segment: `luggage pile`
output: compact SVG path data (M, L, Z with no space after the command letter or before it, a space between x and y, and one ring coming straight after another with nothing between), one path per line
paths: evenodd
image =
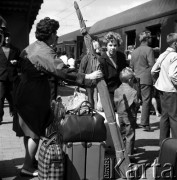
M54 117L53 127L49 128L57 131L51 136L49 136L48 140L43 140L39 153L38 161L39 179L44 180L87 180L104 180L104 171L105 149L105 144L107 132L106 131L106 127L104 123L104 117L92 109L88 101L83 102L78 109L73 112L66 113L65 118L59 118L60 113L58 113L59 109L60 103L56 101L53 107Z

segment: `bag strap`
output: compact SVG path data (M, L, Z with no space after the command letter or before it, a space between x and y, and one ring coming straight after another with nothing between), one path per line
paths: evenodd
M55 142L57 138L57 134L55 134L47 141L46 146L47 148L55 139Z
M88 108L88 111L89 114L93 114L93 110L91 106L91 103L88 101L83 101L80 105L74 112L74 114L82 115L83 114L86 112L87 112L86 110L82 112L82 114L80 113L83 108Z
M83 101L78 108L78 109L83 107L83 104L86 104L90 106L91 108L91 103L88 101Z
M56 132L53 133L49 136L50 138L47 142L45 146L48 147L54 140L55 142L55 143L53 147L54 147L54 155L56 160L60 159L59 158L59 155L57 147L57 142L56 144L57 139L57 135L58 136ZM62 151L62 147L60 147L61 149Z

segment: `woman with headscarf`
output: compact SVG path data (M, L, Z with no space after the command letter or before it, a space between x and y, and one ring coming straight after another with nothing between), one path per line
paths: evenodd
M90 74L77 73L71 69L65 66L62 60L58 57L56 53L51 46L55 41L57 37L57 31L59 27L58 21L48 18L44 18L37 24L35 36L36 34L37 41L31 44L22 51L21 56L20 64L22 73L20 82L16 90L15 97L15 103L18 115L18 120L14 121L14 125L13 128L17 136L24 137L24 144L26 152L23 166L21 172L21 174L25 175L38 176L38 172L36 170L34 165L35 161L35 157L38 147L39 141L41 136L45 136L45 131L46 127L50 124L52 118L51 114L50 101L50 89L48 79L48 73L66 81L67 79L71 81L75 81L79 85L87 84L91 79L95 79L103 77L101 71L96 71Z

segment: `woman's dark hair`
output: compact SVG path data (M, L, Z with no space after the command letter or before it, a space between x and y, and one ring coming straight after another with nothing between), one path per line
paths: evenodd
M39 22L36 27L36 33L35 31L36 39L37 39L41 41L45 41L49 39L52 33L54 33L58 30L59 26L59 22L53 19L51 19L48 17L47 17L43 19L39 21Z
M116 41L119 47L122 43L123 42L120 34L115 32L109 32L104 36L103 41L104 45L108 46L106 45L110 42Z

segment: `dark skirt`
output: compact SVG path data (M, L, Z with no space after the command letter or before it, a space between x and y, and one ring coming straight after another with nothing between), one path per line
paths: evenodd
M50 89L48 79L45 77L40 77L32 79L28 79L24 76L18 86L15 96L15 106L17 113L19 116L16 115L16 120L14 120L14 126L13 130L16 132L17 136L29 136L33 138L39 137L41 136L45 136L45 131L48 126L52 120L53 118L50 106ZM22 118L17 118L20 117Z
M21 117L19 114L16 114L14 117L13 129L16 133L16 136L21 137L25 137L23 136L29 137L33 139L39 139L40 137L32 131L29 127Z

